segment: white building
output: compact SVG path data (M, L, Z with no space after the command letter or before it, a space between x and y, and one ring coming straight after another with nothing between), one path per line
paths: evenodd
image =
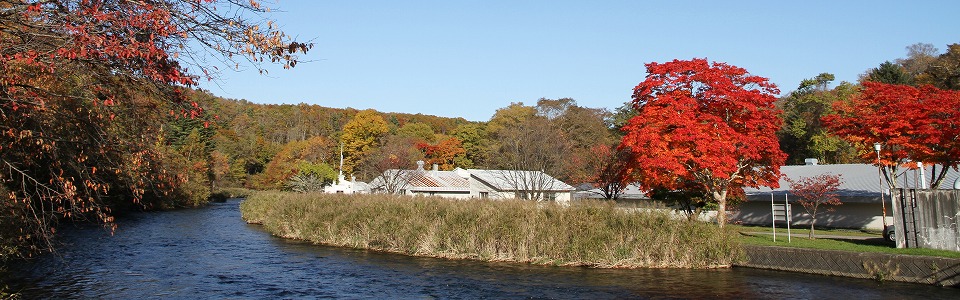
M617 199L626 200L648 200L650 199L646 193L641 189L637 183L630 183L618 194ZM574 194L574 199L605 199L603 191L599 188L595 188L592 184L584 183L579 185L578 189Z
M566 202L572 198L573 187L542 172L535 171L494 170L464 169L458 168L452 171L439 171L436 165L430 170L424 170L422 161L418 161L418 167L414 170L400 170L394 169L386 171L380 176L373 180L370 185L374 192L413 195L427 195L461 199L475 198L480 199L512 199L516 198Z
M358 181L353 177L351 177L351 180L346 180L344 175L342 173L338 175L337 181L333 184L329 186L324 187L324 193L361 194L370 193L370 189L369 185L363 182Z
M886 207L887 224L893 224L893 209L887 182L879 177L877 166L866 164L844 164L820 165L814 160L805 165L783 166L780 170L784 176L779 183L780 187L776 189L765 188L759 189L745 188L746 200L732 211L731 221L754 225L767 225L771 223L771 193L775 202L782 204L786 196L792 206L794 225L809 225L810 217L799 203L795 202L798 198L793 195L786 178L797 180L803 177L811 177L823 174L841 175L841 183L838 193L842 204L838 206L826 206L835 210L828 212L822 209L818 212L816 226L880 230L883 226L883 211ZM902 170L897 175L899 187L915 188L924 186L919 185L921 172L910 170ZM960 174L956 170L950 169L940 187L942 189L960 188ZM932 169L928 166L923 176L928 183ZM881 205L881 191L885 205Z
M343 160L344 160L342 147L341 145L340 156L340 169L337 180L331 185L323 188L325 193L361 194L370 193L371 191L370 186L364 182L356 181L355 177L351 176L351 180L347 181L342 171L343 167Z

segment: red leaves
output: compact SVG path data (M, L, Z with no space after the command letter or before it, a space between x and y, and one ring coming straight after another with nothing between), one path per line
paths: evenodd
M430 145L419 141L415 146L424 153L427 163L438 164L442 170L452 170L456 164L456 159L459 157L463 157L466 153L461 141L455 137L450 137L439 142L435 145Z
M110 223L108 201L131 199L138 204L146 196L159 196L177 188L179 178L163 170L168 159L156 147L162 147L162 113L169 111L171 116L202 118L203 111L197 104L185 102L182 90L194 84L195 79L181 63L205 64L210 61L232 62L232 54L241 54L254 61L282 54L288 63L297 59L285 52L305 51L310 45L288 42L289 38L277 29L256 29L260 17L246 18L242 12L253 9L235 1L194 0L124 1L53 0L49 1L3 1L3 33L0 39L0 136L0 180L20 188L9 195L42 210L33 220L23 220L24 228L48 226L46 220L58 218L57 210L72 216L96 217ZM179 61L174 52L195 54L208 53L212 60L188 56ZM108 186L120 192L106 197Z
M790 183L793 194L800 198L796 201L800 203L811 217L812 221L810 222L811 230L809 235L810 239L814 237L814 225L816 221L818 211L821 205L842 205L837 193L841 182L840 175L824 174L812 177L802 177L798 180L787 178L786 180ZM827 210L832 211L832 207Z
M918 88L910 86L868 82L863 82L864 89L849 101L840 101L834 104L835 113L824 117L822 121L831 132L867 149L875 142L883 145L880 163L887 166L898 166L905 158L930 164L940 164L945 167L953 167L960 163L960 106L960 92L939 89L928 85ZM871 151L863 151L860 156L864 161L876 162L876 154Z
M587 157L578 158L586 160L585 165L588 177L580 179L580 181L592 183L594 187L600 189L601 193L606 199L618 198L621 192L634 180L629 167L630 163L633 159L632 154L629 150L617 148L602 144L598 144L590 148Z
M785 154L780 151L776 131L780 125L779 112L773 105L778 89L765 78L751 75L741 68L721 63L709 63L704 59L647 64L649 76L634 89L634 104L639 113L622 128L627 133L620 146L632 150L636 156L630 167L640 173L641 183L646 189L658 188L673 189L688 181L698 182L708 191L717 191L746 186L777 185L780 165L784 164Z
M826 174L823 174L812 177L802 177L796 180L788 178L786 180L790 183L791 189L793 194L800 198L798 200L803 206L812 208L821 204L837 205L841 204L837 194L839 187L842 183L840 175Z
M676 60L662 64L654 63L647 64L648 76L634 89L633 102L639 113L622 128L627 132L620 147L631 150L636 157L630 163L630 169L639 173L641 187L648 190L656 188L676 190L696 183L719 204L718 224L725 224L725 210L727 193L739 194L744 186L778 186L779 169L787 157L779 148L779 141L776 135L781 123L778 110L773 105L779 90L765 78L751 75L744 69L722 63L709 63L704 59L694 59L689 61Z
M173 44L167 43L178 31L174 23L171 8L151 6L134 1L124 1L112 4L108 7L98 2L83 1L70 5L44 7L43 2L24 7L21 23L43 22L42 26L33 25L33 28L56 28L50 33L36 33L45 38L53 39L42 45L58 47L53 49L41 49L45 53L49 53L48 57L41 60L34 48L26 47L16 47L7 49L25 49L19 53L9 53L4 59L25 65L42 67L52 73L59 60L74 61L109 61L114 68L134 70L148 78L163 83L189 85L193 83L193 79L180 70L175 61L170 60L168 54Z

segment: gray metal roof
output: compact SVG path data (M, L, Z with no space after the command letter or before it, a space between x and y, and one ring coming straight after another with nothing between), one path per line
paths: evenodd
M533 190L558 191L573 191L575 188L545 173L537 171L499 170L491 170L469 169L467 171L472 176L500 191ZM528 187L518 186L516 185L528 185Z
M766 187L759 189L747 188L743 189L749 200L769 200L770 191L779 196L790 192L790 186L786 179L790 178L796 180L802 177L811 177L823 174L841 174L841 182L839 196L843 197L852 202L879 202L879 194L882 188L886 194L890 194L886 190L888 186L886 180L882 180L875 165L863 164L834 164L830 165L806 165L784 166L779 169L784 176L779 182L780 187L772 190ZM899 168L897 176L899 187L913 188L917 187L915 180L920 173L916 170L910 170L906 168ZM950 169L941 184L939 189L951 189L960 176L960 172ZM924 174L927 182L930 180L933 167L929 166L925 168ZM941 170L942 166L937 166L937 171ZM906 178L907 184L903 184Z
M407 190L413 190L436 191L465 191L469 192L470 186L466 178L460 176L454 171L434 171L414 170L409 172L406 178L408 183Z
M647 194L641 189L637 183L630 183L626 187L618 197L622 199L648 199ZM597 198L595 199L603 198L603 192L599 188L595 188L589 183L579 185L581 186L576 193L578 198Z
M460 192L465 191L469 192L470 188L469 183L466 179L455 171L438 171L418 169L412 170L391 169L386 171L371 182L370 186L380 186L384 185L385 177L395 177L399 180L403 181L403 189L414 191L441 191Z
M573 187L553 177L542 172L536 171L488 170L472 169L466 170L458 168L452 171L443 171L425 170L420 168L413 170L390 169L386 171L371 182L370 186L380 186L384 184L384 176L391 177L399 176L398 180L404 180L403 189L414 191L443 191L455 192L470 191L470 185L467 178L471 176L500 191L507 191L524 190L524 187L514 187L518 184L539 190L552 191L573 191Z

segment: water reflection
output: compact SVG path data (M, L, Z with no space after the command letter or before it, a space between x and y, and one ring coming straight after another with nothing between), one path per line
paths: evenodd
M115 235L96 228L78 228L64 232L66 245L57 257L48 257L21 268L13 286L19 287L25 298L106 299L155 298L419 298L466 299L489 298L596 299L619 298L671 299L676 298L762 299L857 298L959 298L959 290L912 284L890 283L748 269L690 270L656 269L624 270L534 266L518 264L433 259L312 245L272 237L257 226L243 223L239 215L237 200L204 209L137 215L122 221Z

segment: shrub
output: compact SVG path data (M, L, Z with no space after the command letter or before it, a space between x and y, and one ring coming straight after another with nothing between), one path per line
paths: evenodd
M525 262L539 264L603 267L669 267L702 268L729 266L740 254L739 240L733 237L733 232L710 224L676 218L670 210L651 208L621 209L608 202L590 201L575 202L567 206L533 201L455 200L441 198L382 195L304 194L277 192L257 192L241 204L244 219L251 223L258 223L277 236L310 241L321 244L378 250L413 255L449 258Z
M291 191L299 193L318 192L322 191L326 184L323 179L317 176L311 174L307 175L303 174L296 174L289 179L285 185L285 189Z

